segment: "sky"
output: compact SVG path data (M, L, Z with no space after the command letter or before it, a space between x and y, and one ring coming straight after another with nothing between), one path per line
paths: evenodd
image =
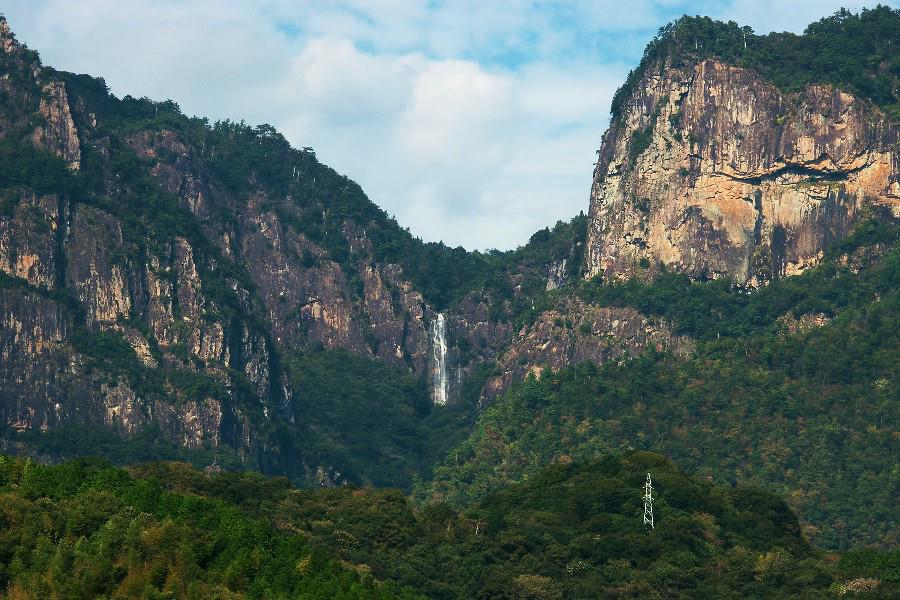
M661 26L683 14L700 14L752 26L757 33L776 31L802 32L806 25L844 6L854 11L877 3L842 0L729 0L688 2L677 0L293 0L4 0L0 5L18 39L39 52L45 65L103 77L114 94L176 100L185 114L274 125L296 147L312 146L321 161L358 182L372 200L422 239L475 249L509 249L525 243L535 231L588 210L593 163L608 121L612 95L642 55L643 48Z

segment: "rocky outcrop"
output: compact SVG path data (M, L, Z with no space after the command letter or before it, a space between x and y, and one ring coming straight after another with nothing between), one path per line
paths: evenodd
M0 17L0 87L6 103L0 114L0 138L22 144L27 157L37 148L38 179L3 180L0 197L0 428L42 431L65 425L101 426L127 437L156 426L169 441L191 449L230 446L253 466L301 477L340 466L304 464L286 451L285 438L299 446L304 416L295 410L294 392L283 358L310 347L345 348L361 356L382 360L427 378L432 344L427 332L436 313L399 265L380 259L363 221L342 216L338 231L324 226L334 197L350 190L352 183L312 160L312 185L286 188L261 181L251 167L237 180L216 161L216 149L207 147L204 131L140 127L141 119L156 116L153 104L135 100L123 114L118 100L106 97L104 82L44 69L33 54L17 42ZM448 313L452 402L465 378L478 364L497 355L510 330L493 322L475 293ZM118 124L150 106L150 112L121 130ZM45 152L59 157L68 169L43 158ZM297 152L284 148L282 157L297 161ZM315 185L315 175L328 177L327 185Z
M692 351L694 345L692 339L672 334L667 324L660 320L647 317L630 308L603 307L585 303L581 300L569 298L564 300L554 309L541 313L532 324L521 329L506 352L499 359L497 373L488 379L482 392L481 403L485 404L504 391L513 383L524 379L530 375L540 378L547 372L555 372L562 368L583 362L602 363L641 353L649 347L656 350L682 354Z
M624 108L605 135L594 174L590 208L586 274L623 279L658 263L698 278L727 277L754 287L776 277L798 273L817 263L828 244L846 234L870 203L886 205L900 215L900 162L897 125L870 104L829 86L810 86L798 94L785 94L753 72L708 59L676 69L668 64L647 69Z
M341 231L350 259L340 264L323 245L312 240L295 225L306 220L321 220L323 214L302 209L308 200L294 197L276 198L261 187L244 199L227 190L203 165L202 157L173 131L135 133L128 138L128 145L141 157L153 162L150 171L164 191L178 195L182 207L201 219L208 236L216 241L222 254L244 265L254 284L254 292L264 306L275 344L284 349L299 349L318 343L327 348L344 347L359 355L376 358L410 370L422 377L429 377L432 342L428 331L437 314L396 264L380 262L365 229L347 219ZM510 326L492 318L482 293L472 292L457 302L447 314L449 351L448 355L450 399L454 402L464 381L480 363L495 360L512 335ZM566 258L556 268L556 281L561 284L566 280Z
M117 260L116 249L121 248L124 242L120 223L111 215L90 207L80 207L75 211L70 235L65 246L67 266L66 283L74 292L85 312L88 327L113 324L120 318L125 318L129 316L137 290L133 289L130 265L124 260Z
M66 344L70 327L63 309L52 300L37 295L25 294L15 289L0 289L0 371L2 378L0 389L0 417L5 425L19 431L35 428L42 430L64 423L67 416L76 410L75 405L88 396L88 389L71 375L75 366Z
M232 422L244 420L243 410L223 397L196 398L161 375L155 378L159 386L135 387L153 372L142 372L135 362L148 369L163 368L196 373L227 383L229 369L242 369L264 403L278 405L270 393L271 369L264 341L247 327L228 340L230 324L215 320L215 304L205 299L190 243L178 238L168 250L168 261L155 257L144 266L116 252L123 244L122 226L116 217L96 208L25 196L12 218L0 218L0 232L21 224L20 211L31 211L32 222L41 216L44 242L32 244L26 235L14 245L3 244L0 287L0 419L15 430L44 430L63 425L101 424L124 435L131 435L154 422L172 439L188 447L215 446L223 440L251 455L257 441L243 438L225 428L226 411ZM123 339L135 352L131 358L118 347L105 347L100 332ZM71 215L71 226L64 225L60 215ZM59 246L55 244L57 228L63 228ZM34 207L46 206L45 212L33 212ZM58 282L55 273L65 273Z
M333 259L322 245L313 241L291 224L322 217L302 210L296 197L274 198L261 187L245 198L237 197L205 169L196 149L189 147L174 131L155 132L140 132L129 137L128 144L139 156L154 162L151 171L164 191L179 196L182 206L201 219L208 236L216 241L223 255L244 265L254 284L255 293L264 306L274 340L279 347L294 349L319 344L327 348L343 347L363 356L376 357L423 374L427 367L428 342L423 319L427 309L424 299L403 276L402 268L393 264L380 264L374 258L372 245L364 230L347 221L342 231L352 260L352 270Z
M81 155L80 142L70 107L65 85L62 81L52 80L43 86L39 107L39 112L44 122L36 127L32 136L34 144L38 147L50 151L65 161L70 170L76 171L80 169Z
M61 205L57 195L38 195L32 192L17 190L9 190L0 204L0 271L25 280L32 285L50 289L56 286L56 268L58 256L57 239L58 229L63 223L60 213Z

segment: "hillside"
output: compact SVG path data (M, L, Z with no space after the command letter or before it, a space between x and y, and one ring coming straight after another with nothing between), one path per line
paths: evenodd
M346 488L308 492L293 490L285 480L227 473L207 475L178 464L151 464L128 472L82 461L49 468L0 456L0 490L4 533L0 541L0 596L9 598L80 597L160 598L164 597L269 598L412 598L459 599L482 598L818 598L841 589L871 589L866 598L888 598L897 593L897 553L857 552L830 558L813 551L800 535L796 519L782 501L756 488L720 488L687 476L657 454L633 453L597 461L549 467L530 479L458 512L441 505L418 510L397 492ZM648 469L654 478L656 528L650 533L641 522L640 492Z
M738 25L685 16L662 30L617 95L595 168L588 213L537 232L518 250L477 252L421 241L371 202L355 182L319 162L312 148L294 149L275 128L184 116L175 102L112 96L103 80L46 67L0 16L0 453L32 457L0 459L0 597L168 597L693 598L895 597L898 593L900 354L900 10L881 7L855 15L842 11L795 34L757 35ZM650 534L640 525L640 489L649 470L658 486L658 527Z
M672 273L645 284L635 280L621 284L584 283L577 293L587 302L632 308L667 319L674 331L697 340L694 350L681 355L653 346L598 367L588 361L532 377L495 401L481 416L471 437L448 454L429 489L432 497L463 504L528 476L549 463L625 449L645 449L670 456L683 467L719 482L753 483L777 490L799 513L809 540L829 548L868 544L896 547L900 528L893 501L900 491L896 470L900 358L900 223L883 214L831 249L822 265L800 276L779 280L752 294L723 281L700 283ZM577 322L558 326L574 335L592 335Z
M311 148L293 149L274 128L185 117L174 102L111 96L102 79L55 71L15 39L6 20L0 21L0 385L0 419L7 448L40 453L49 459L96 452L110 456L164 457L261 469L306 481L352 481L405 487L472 422L468 387L481 385L483 367L509 339L512 321L546 288L550 272L554 286L579 275L586 225L584 216L535 234L530 243L516 251L481 253L420 241L368 200L358 185L319 162ZM435 322L445 317L445 360L441 393L458 409L435 409ZM345 447L364 423L352 421L375 410L379 436L363 449ZM336 386L328 365L352 363L357 387ZM364 393L362 383L384 382ZM75 447L65 445L72 439L89 440Z

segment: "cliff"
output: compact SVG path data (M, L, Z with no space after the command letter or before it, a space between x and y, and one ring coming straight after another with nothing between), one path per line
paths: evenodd
M17 40L0 17L0 444L70 427L99 427L127 439L158 429L167 443L322 484L345 480L376 483L356 459L400 467L441 454L471 426L475 412L520 379L581 362L620 362L649 348L686 355L696 343L662 316L627 305L610 306L576 295L583 277L651 279L664 268L700 279L731 279L749 288L806 270L869 213L900 210L898 131L889 94L876 97L810 77L791 89L745 57L672 52L662 37L618 94L595 172L589 214L538 232L517 251L481 253L421 242L370 202L358 185L319 162L311 148L295 149L272 127L185 117L174 102L112 97L102 80L53 70ZM341 388L344 381L360 382L366 393ZM385 440L366 433L375 427L390 430ZM322 350L333 353L329 361L309 357Z
M705 20L685 18L672 26L650 46L643 62L617 96L613 119L599 150L591 192L585 276L624 279L660 265L698 279L728 278L743 286L757 287L775 278L799 273L818 263L829 244L845 236L866 212L866 206L883 205L900 215L900 127L897 120L872 101L828 84L805 84L796 91L784 91L762 75L748 44L760 46L774 39ZM703 43L722 45L729 32L737 36L734 51L693 51ZM736 62L748 62L758 68L734 66L706 53L731 55ZM782 40L775 48L759 50L770 55L788 52L792 46ZM872 22L890 21L890 10ZM712 28L705 39L697 31Z
M4 19L0 19L0 422L13 442L18 432L46 432L70 426L102 427L127 438L157 426L171 443L193 449L234 451L244 464L303 478L322 479L317 473L348 472L327 449L321 451L321 428L332 415L309 410L317 402L297 385L289 367L302 352L341 349L373 362L371 369L396 369L398 381L407 375L420 382L415 403L459 402L463 384L482 363L493 361L513 334L506 318L547 286L550 272L555 286L578 276L584 227L557 226L518 252L482 254L419 241L369 201L355 183L318 162L312 149L294 150L272 127L189 119L172 103L111 96L102 80L43 67L37 54L18 42ZM444 339L434 339L439 313L445 318ZM438 371L445 375L440 396L431 382ZM434 348L447 347L440 365ZM406 420L392 425L405 432ZM360 415L372 407L354 407Z
M776 279L801 273L820 262L831 245L845 237L863 220L884 213L900 214L900 80L894 67L900 13L883 7L856 15L843 11L809 26L804 35L778 34L755 36L749 28L700 17L684 17L664 27L647 48L643 59L614 97L611 124L602 139L592 183L582 275L596 283L639 279L652 281L665 272L684 273L694 280L723 279L745 289L758 288ZM512 339L482 393L481 402L489 401L526 376L584 361L599 363L663 345L679 352L692 344L682 336L675 344L666 320L571 299L572 290L561 289L540 307ZM551 272L547 291L558 289Z

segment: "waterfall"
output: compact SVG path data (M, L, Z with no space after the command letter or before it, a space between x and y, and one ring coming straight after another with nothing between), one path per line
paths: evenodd
M433 389L432 395L434 404L443 405L447 405L448 397L447 356L446 321L443 313L438 313L431 325L431 332L432 354L433 365L432 369Z

